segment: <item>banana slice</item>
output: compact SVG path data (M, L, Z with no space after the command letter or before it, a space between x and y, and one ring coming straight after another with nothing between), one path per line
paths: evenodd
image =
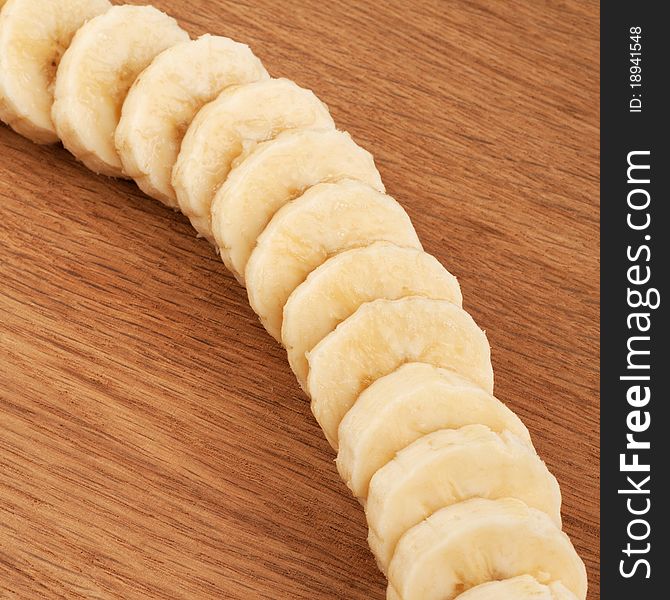
M451 600L468 589L491 580L511 578L521 575L530 575L543 584L560 581L580 600L586 599L587 582L585 567L568 538L545 513L529 507L519 500L510 498L494 500L477 498L464 501L442 509L407 532L399 541L388 571L389 585L387 598L399 598L403 600Z
M457 429L467 425L479 423L498 433L507 430L532 448L529 432L517 416L501 402L478 386L451 371L423 363L407 363L374 382L364 391L344 417L339 427L339 449L336 463L340 474L353 494L361 500L367 497L369 483L374 474L392 459L396 453L424 435L443 429Z
M386 571L398 541L404 533L441 508L475 497L494 499L509 497L520 499L530 507L543 511L553 520L557 527L561 527L561 495L557 481L531 447L508 430L499 434L482 425L471 425L458 429L445 429L425 435L397 454L395 458L379 470L372 478L365 507L369 530L368 542L381 570Z
M110 176L123 177L122 163L114 145L114 134L119 121L122 105L127 93L137 76L161 51L190 38L173 18L150 6L119 5L91 20L79 29L63 56L57 72L52 116L57 132L65 147L94 172Z
M235 159L245 150L257 143L271 139L282 131L299 128L313 128L334 129L335 125L326 106L311 91L300 87L289 79L270 79L226 89L212 102L202 108L194 118L185 135L172 175L172 183L175 189L179 206L201 236L214 243L210 222L210 209L215 192L225 180Z
M341 180L334 183L321 183L309 189L300 197L284 206L276 213L259 238L246 266L245 279L250 304L270 334L280 342L284 305L293 291L310 273L330 256L353 247L362 246L381 240L421 250L421 244L407 213L394 199L361 182L352 180ZM400 268L379 262L364 274L366 278L372 276L373 281L379 271L394 270L381 276L393 281L394 288L401 288L405 283ZM303 315L300 319L300 324L313 331L314 323Z
M257 239L278 209L288 202L298 197L309 187L323 181L333 181L343 178L357 179L371 185L380 191L385 190L371 154L357 145L348 133L334 130L305 130L281 132L275 139L259 144L234 168L216 194L212 206L212 231L224 262L240 282L244 284L244 273L246 265Z
M534 578L528 575L523 575L500 581L493 581L479 585L457 596L456 600L577 600L577 597L560 582L555 582L548 585L541 584Z
M281 338L287 350L289 362L301 386L305 389L308 370L306 354L341 322L353 314L361 304L380 298L393 299L414 295L448 300L460 306L462 297L458 281L434 257L420 250L413 243L414 248L402 247L379 241L369 246L345 251L330 258L308 275L307 279L292 292L284 305ZM340 211L340 203L335 203L328 214L313 222L312 218L297 226L296 230L308 233L310 241L314 231L319 231L318 239L329 241L328 247L317 244L311 247L323 252L318 261L338 250L340 236L346 240L345 247L361 245L374 237L368 233L371 226L378 231L380 226L376 219L369 219L368 213L360 213L339 221L341 214L344 218L350 211ZM262 240L281 213L290 210L291 203L279 211L261 237L247 267L247 287L250 297L255 287L249 274ZM331 226L332 212L339 222ZM278 248L276 254L283 254L286 250ZM304 238L293 238L301 245ZM389 239L378 235L378 239ZM272 271L268 278L275 276Z
M337 449L339 423L364 389L377 379L389 373L405 362L424 362L451 369L467 377L488 392L493 390L493 374L490 358L490 350L487 338L467 312L458 306L447 301L415 296L396 300L378 300L364 304L317 345L308 355L309 370L307 387L312 399L312 411L332 446Z
M122 161L124 172L131 176L146 194L173 208L178 208L177 197L171 181L173 168L178 156L183 136L198 110L205 104L213 99L227 86L248 83L270 77L261 62L247 46L224 37L205 35L195 40L178 44L162 52L141 74L134 83L125 100L115 138L116 146Z
M76 31L88 20L107 11L112 5L106 0L10 0L0 15L0 119L9 125L18 133L40 144L56 143L59 139L52 120L53 89L57 67L63 53L69 45ZM0 0L0 7L5 2Z

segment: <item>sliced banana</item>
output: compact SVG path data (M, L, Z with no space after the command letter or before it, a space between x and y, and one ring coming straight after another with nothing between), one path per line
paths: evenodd
M485 583L472 588L466 592L457 596L456 600L577 600L577 597L560 582L556 582L546 585L539 583L535 578L528 575L523 575L513 578Z
M110 176L125 177L120 158L115 147L114 136L121 114L121 108L128 91L138 75L161 51L190 38L173 18L150 6L119 5L113 7L105 13L92 19L79 29L63 56L57 71L52 117L58 134L66 148L94 172Z
M121 118L116 132L115 141L125 173L132 177L146 194L173 208L178 208L176 193L172 185L172 171L178 156L183 136L198 110L213 99L226 87L270 78L266 70L248 46L224 37L205 35L196 40L180 43L162 52L139 76L130 90L123 105Z
M10 0L0 14L0 119L9 125L18 133L40 144L56 143L59 139L52 120L53 91L57 68L62 55L69 45L76 31L88 20L107 11L112 5L106 0ZM0 0L1 7L4 1Z
M302 194L307 188L323 181L333 181L343 178L358 179L384 192L384 187L371 154L356 144L348 133L334 130L304 130L287 131L279 134L275 139L261 143L251 150L231 172L216 194L212 204L212 231L224 262L240 282L244 284L244 270L257 239L279 208Z
M456 429L468 425L480 423L495 432L509 431L532 448L530 435L518 416L497 399L475 384L451 371L423 363L407 363L372 383L360 396L339 425L339 449L336 463L340 474L353 494L362 501L367 497L369 483L374 474L392 459L396 453L424 435L443 429Z
M543 584L560 581L580 600L586 599L587 582L585 567L568 538L545 513L529 507L520 500L508 498L495 500L477 498L464 501L442 509L411 529L400 539L388 570L389 586L388 598L399 598L403 600L451 600L463 592L480 584L497 579L505 579L529 574Z
M377 242L366 247L356 248L332 256L308 275L307 279L292 292L284 306L281 333L282 342L287 350L289 363L301 386L305 389L308 370L306 354L341 322L353 314L361 304L380 298L393 299L414 295L448 300L461 306L462 297L458 281L434 257L422 251L414 244L407 244L403 247L384 242ZM339 203L335 203L328 214L314 222L310 219L298 227L298 231L319 231L319 239L329 240L329 247L311 246L326 252L318 258L332 254L328 248L336 249L340 238L346 242L343 247L360 245L373 238L366 232L371 227L378 231L381 223L353 213L350 220L343 220L331 228L330 214L346 216L348 211L340 212ZM247 287L250 297L257 286L252 284L249 274L251 265L265 235L279 215L302 200L298 200L280 210L259 240L259 245L254 251L247 267ZM332 235L338 236L330 241ZM278 248L277 253L285 251Z
M216 99L202 108L194 118L184 137L172 175L172 181L181 211L188 216L192 224L199 234L214 243L210 222L210 209L215 192L225 180L236 158L257 143L271 139L283 131L298 128L313 128L334 129L335 125L326 106L309 90L300 87L291 80L279 78L266 80L225 89Z
M397 454L395 458L379 470L372 478L365 507L369 530L368 542L381 570L386 571L398 541L405 532L441 508L475 497L494 499L509 497L520 499L530 507L543 511L561 528L561 495L557 481L530 446L510 432L495 433L483 425L469 425L459 429L445 429L425 435Z
M468 378L488 392L493 390L493 373L491 365L489 344L484 333L461 307L446 301L414 296L395 300L378 300L364 304L350 317L324 338L308 355L309 370L307 387L312 399L312 411L332 446L338 448L338 426L361 392L378 378L388 374L404 362L424 362L451 369Z
M280 342L284 306L290 295L314 269L323 263L328 257L353 247L362 246L381 240L421 250L421 245L410 219L402 206L392 198L366 184L352 180L341 180L333 183L321 183L307 190L301 197L285 205L276 213L259 238L246 266L245 279L250 304L270 334ZM400 268L392 274L387 273L385 279L393 279L396 289L404 284ZM312 331L316 324L302 315L299 322ZM394 267L388 264L377 263L377 270ZM375 277L377 272L374 268L365 275Z

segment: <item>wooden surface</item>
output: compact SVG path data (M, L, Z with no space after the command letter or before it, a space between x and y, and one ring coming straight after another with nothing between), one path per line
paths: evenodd
M333 459L278 346L265 333L246 303L246 295L205 243L196 239L185 218L144 197L132 184L95 177L58 147L39 148L0 126L0 598L87 598L382 599L385 585L367 549L363 512L338 478ZM493 351L497 393L529 426L537 448L563 486L565 527L589 568L591 600L598 598L598 293L598 3L557 1L437 0L378 2L156 0L195 35L210 31L248 42L273 74L292 77L329 103L338 124L374 153L389 191L405 205L428 251L436 255L461 280L466 307L487 331Z

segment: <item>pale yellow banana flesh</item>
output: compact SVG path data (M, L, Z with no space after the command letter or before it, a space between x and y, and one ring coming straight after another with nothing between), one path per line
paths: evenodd
M62 55L69 45L76 32L86 21L107 11L112 5L106 0L58 0L58 10L54 10L54 0L10 0L0 14L0 119L11 126L15 131L37 143L44 144L56 143L59 139L52 120L51 111L54 99L53 92L57 68Z
M188 34L180 28L174 19L150 6L119 5L91 20L78 30L61 60L57 73L52 116L57 132L65 147L90 169L97 173L118 177L125 176L115 145L114 136L121 114L122 105L131 86L140 72L146 68L159 53L175 44L189 39Z
M330 181L346 178L358 179L384 192L384 187L371 155L355 143L348 133L334 130L301 130L285 131L272 140L257 145L230 173L216 194L212 206L212 231L224 262L240 282L244 283L244 273L248 259L258 238L277 211L288 202L298 197L308 188L323 181Z
M531 575L541 583L546 584L559 581L580 600L585 600L587 584L585 567L568 538L545 513L529 507L519 500L510 498L494 500L477 498L464 501L442 509L404 534L398 544L388 570L389 588L390 592L387 598L400 598L404 600L452 600L464 591L488 581L511 578L521 575Z
M228 86L248 83L270 78L261 62L246 45L224 37L205 35L197 39L174 45L157 56L135 81L124 102L120 121L115 136L115 144L123 165L124 172L131 177L146 194L173 208L178 208L176 193L172 185L172 170L178 156L183 136L198 110L213 99Z
M291 293L284 307L281 334L282 343L286 348L290 365L301 386L305 389L308 370L307 354L340 323L353 314L363 303L382 298L391 300L413 295L446 300L461 306L462 297L458 281L435 258L410 244L405 243L403 247L386 242L378 242L365 247L359 247L336 254L310 273L305 280ZM369 232L369 221L367 217L359 220L353 231L357 236L346 244L352 246L363 245L364 240L372 237ZM320 223L309 223L298 230L330 229L330 220L326 218ZM347 228L345 221L325 233L321 239L330 239L334 233L343 238L350 234L346 232L339 234L338 227ZM336 238L327 248L335 248L342 244ZM248 290L251 296L252 284L247 276ZM337 203L330 212L340 212Z
M328 257L353 247L366 246L376 241L384 241L421 250L421 245L410 219L402 206L392 198L366 184L352 180L341 180L334 183L321 183L309 189L300 197L284 206L276 213L259 238L246 266L245 279L250 304L269 333L280 342L284 307L290 295L314 269L323 263ZM300 322L310 327L317 327L318 323L307 321L307 315L302 315Z
M401 451L372 477L365 507L369 530L368 541L382 571L386 571L398 541L403 534L438 510L464 500L477 497L492 499L514 497L547 514L560 529L561 496L557 481L531 447L509 431L497 433L482 425L470 425L459 429L444 429L425 435Z
M292 368L312 396L312 408L333 447L339 444L338 469L355 495L365 502L372 547L383 570L390 562L387 598L406 600L502 600L584 600L586 593L586 570L560 529L560 491L533 449L526 429L516 416L491 395L493 380L487 339L462 309L458 282L424 252L405 213L396 205L377 214L375 201L347 213L340 205L347 194L335 194L312 212L297 210L322 189L365 187L370 198L388 198L371 156L335 127L326 107L313 94L286 80L273 80L247 47L226 39L217 55L218 39L208 35L193 43L172 18L149 6L114 6L106 0L58 0L21 0L0 0L0 119L36 143L53 143L60 137L66 147L92 170L109 176L133 176L143 190L172 207L181 206L201 235L219 243L222 257L240 281L247 280L250 301L271 333L286 343ZM208 48L204 53L180 52L174 48Z
M407 363L371 384L358 398L353 406L346 414L339 426L339 448L336 462L339 473L354 495L363 501L367 497L369 483L373 475L403 449L424 435L443 429L454 429L479 423L498 433L507 430L531 447L530 434L517 415L501 402L478 386L453 372L424 363Z
M187 216L198 233L214 244L210 221L211 204L216 191L225 180L235 161L242 153L250 150L255 144L272 139L280 132L298 128L334 129L335 125L326 106L309 90L300 87L292 81L282 78L267 80L226 88L216 99L205 106L195 116L184 137L178 157L172 173L172 181L181 211Z
M556 582L545 585L538 582L535 578L528 575L523 575L513 578L497 581L488 582L477 586L457 596L456 600L577 600L577 597L560 582Z
M453 370L469 379L490 393L493 388L493 373L491 365L489 344L484 333L461 307L446 301L414 296L395 300L378 300L364 304L350 317L329 334L308 354L309 370L307 387L312 400L312 411L332 446L338 448L338 426L361 392L378 378L388 374L405 362L424 362Z

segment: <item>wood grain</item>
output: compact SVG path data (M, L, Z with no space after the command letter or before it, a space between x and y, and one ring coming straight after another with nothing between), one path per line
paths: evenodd
M39 148L0 126L0 597L13 599L142 598L382 599L385 585L367 549L364 515L338 478L329 450L286 364L284 352L267 336L248 306L244 292L205 243L196 239L186 219L147 199L130 183L95 177L59 147ZM155 0L195 35L210 31L248 42L273 74L292 77L327 101L338 124L374 153L388 189L407 208L426 247L460 278L467 308L488 334L493 350L497 395L524 418L539 451L561 483L564 499L564 525L590 570L590 599L599 598L598 207L598 4L593 1L402 0L375 2Z

